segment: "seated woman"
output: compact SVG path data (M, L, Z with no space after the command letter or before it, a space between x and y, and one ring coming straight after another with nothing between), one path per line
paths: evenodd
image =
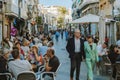
M27 58L32 65L34 72L37 72L38 68L38 66L43 64L42 61L42 56L38 56L38 48L36 46L32 46L32 47L29 53L28 54L28 58Z
M115 45L111 45L110 48L110 54L108 54L108 56L113 66L113 74L112 76L115 80L116 73L116 69L114 64L115 64L119 55L118 47Z

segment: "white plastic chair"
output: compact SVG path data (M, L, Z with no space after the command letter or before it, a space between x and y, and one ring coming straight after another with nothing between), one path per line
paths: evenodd
M42 72L41 75L41 79L39 80L45 80L44 77L44 75L52 75L51 79L52 77L52 79L49 80L56 80L56 75L61 65L60 63L56 71L57 72Z

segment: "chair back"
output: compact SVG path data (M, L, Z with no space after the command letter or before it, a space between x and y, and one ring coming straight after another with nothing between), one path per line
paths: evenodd
M61 65L61 62L58 67L59 68L57 68L55 73L57 73L58 72Z
M105 63L110 63L111 65L111 62L107 55L103 55L102 58Z
M17 80L36 80L36 78L35 74L31 71L26 71L28 72L24 72L20 73L17 77Z
M11 73L0 73L0 76L5 76L7 80L12 80L12 76Z

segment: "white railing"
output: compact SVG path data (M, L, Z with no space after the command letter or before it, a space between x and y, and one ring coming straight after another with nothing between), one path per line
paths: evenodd
M7 4L6 7L6 13L13 13L18 15L18 6L13 4Z

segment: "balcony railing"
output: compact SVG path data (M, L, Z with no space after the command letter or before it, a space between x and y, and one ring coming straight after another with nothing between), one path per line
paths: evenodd
M18 6L13 4L6 4L6 11L4 11L8 14L12 14L11 13L16 16L17 14L18 16Z

